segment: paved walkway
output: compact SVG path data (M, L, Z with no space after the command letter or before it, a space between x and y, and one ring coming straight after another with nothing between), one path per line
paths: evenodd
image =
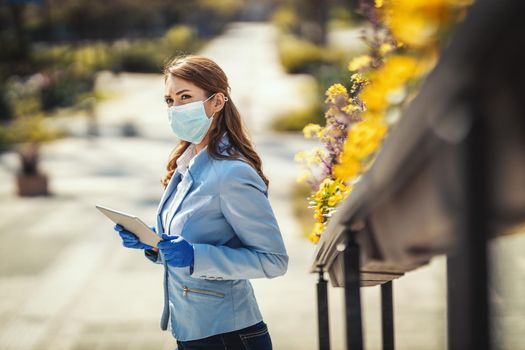
M158 328L162 298L162 274L159 266L151 263L138 251L122 248L111 224L93 208L98 203L135 213L152 224L162 189L159 183L169 153L176 141L168 128L162 97L163 82L160 75L123 74L119 77L100 75L98 83L105 88L120 92L120 97L99 104L98 111L102 136L93 140L83 136L87 124L80 117L67 124L77 136L46 145L43 149L43 167L50 176L53 196L48 198L22 199L14 196L13 175L17 166L16 155L9 153L0 155L0 348L8 350L92 350L175 349L174 338ZM253 280L255 291L273 339L275 349L317 349L315 276L308 273L314 246L301 237L289 203L290 188L299 169L292 159L296 151L312 147L312 143L297 135L278 135L268 131L267 126L274 112L299 105L304 102L300 87L309 77L291 77L284 74L277 60L273 29L267 25L238 23L202 51L221 65L229 77L232 88L232 97L246 120L270 181L270 200L282 231L290 257L289 272L279 278ZM445 349L446 325L445 301L446 293L444 258L437 258L430 265L408 274L394 284L396 333L396 344L399 349ZM381 349L379 287L363 288L366 349ZM524 237L510 238L498 248L504 262L497 271L501 279L511 275L510 268L515 268L516 273L525 271L525 261L519 256L518 247L525 247ZM332 349L344 349L342 290L330 288ZM507 304L508 323L513 325L507 339L518 339L517 332L524 329L523 307L511 310ZM133 122L140 134L135 138L120 137L121 126L127 121ZM521 285L502 290L500 295L519 301ZM523 344L509 341L508 349L523 349Z

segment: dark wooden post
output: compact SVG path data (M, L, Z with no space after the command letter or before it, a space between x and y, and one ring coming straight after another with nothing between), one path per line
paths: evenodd
M381 284L381 298L382 314L381 312L382 320L382 334L383 350L395 350L394 331L393 304L393 283L394 282L391 281Z
M487 244L490 234L488 218L489 192L489 183L490 169L487 162L487 150L485 123L482 117L482 112L478 110L479 100L471 95L467 101L470 114L464 115L471 121L471 128L465 140L458 166L461 171L461 177L463 192L462 204L457 213L455 229L456 245L454 251L448 254L447 259L448 305L448 350L467 349L487 350L491 349L491 342L489 322L488 279L488 267Z
M327 282L324 278L324 271L322 267L321 267L319 272L319 276L317 284L317 293L318 315L318 325L319 347L320 350L330 350L329 325L329 316L328 301Z
M361 313L360 286L360 260L359 247L355 240L354 231L346 230L346 244L343 252L344 262L344 276L346 325L346 339L347 349L356 350L363 350L362 320Z

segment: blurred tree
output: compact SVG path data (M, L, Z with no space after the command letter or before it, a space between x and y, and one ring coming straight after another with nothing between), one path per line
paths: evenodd
M289 21L287 30L316 45L322 46L326 45L327 27L328 16L331 3L321 0L277 0L277 9L274 15L274 19Z
M0 44L2 48L0 55L0 61L13 61L11 52L19 51L28 54L26 49L29 42L38 42L44 44L55 42L76 44L81 40L99 40L112 41L122 39L139 39L157 38L163 35L165 31L176 25L187 25L195 28L197 36L206 38L219 34L228 23L237 18L241 10L246 6L248 0L227 0L223 1L201 0L186 2L167 0L150 0L146 2L139 0L87 1L77 0L40 0L36 1L6 0L0 3Z
M15 52L15 59L27 59L29 55L29 42L26 31L24 13L25 15L26 5L31 3L40 4L42 3L42 0L7 0L7 5L12 16L12 21L16 38L17 48Z
M302 13L301 30L303 37L317 45L324 46L326 45L327 29L326 31L328 8L328 2L321 0L308 0L299 8Z

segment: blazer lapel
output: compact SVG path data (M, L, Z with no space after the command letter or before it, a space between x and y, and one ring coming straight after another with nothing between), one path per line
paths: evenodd
M161 213L164 205L166 201L177 186L180 181L181 176L180 172L176 169L165 190L162 196L158 206L156 214L158 232L156 233L160 236L164 230L162 223Z
M164 205L164 204L167 199L176 188L178 184L180 181L181 175L178 170L179 169L176 169L171 178L162 196L157 209L157 214L160 214Z
M163 227L161 213L167 199L173 191L176 191L175 196L173 200L170 221L167 228L169 233L169 227L182 202L191 188L194 181L194 175L198 180L201 170L209 163L209 158L206 149L202 149L190 163L188 170L181 181L181 173L176 169L162 197L157 210L157 226L164 231L167 229ZM224 132L219 143L219 152L225 155L224 148L229 145L229 140L227 134Z
M172 205L171 213L171 217L167 226L166 232L165 233L169 234L169 228L171 227L171 223L177 212L180 205L187 194L191 188L193 183L193 179L189 171L187 171L180 184L175 195Z

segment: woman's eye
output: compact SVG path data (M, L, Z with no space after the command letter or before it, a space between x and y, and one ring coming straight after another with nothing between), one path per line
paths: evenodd
M166 104L171 105L173 103L173 99L169 98L165 98L165 100Z
M181 100L184 100L188 98L192 98L191 97L190 95L185 95L187 94L181 96Z

